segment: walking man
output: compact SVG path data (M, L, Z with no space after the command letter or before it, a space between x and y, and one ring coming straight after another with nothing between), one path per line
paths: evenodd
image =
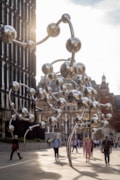
M102 150L104 154L105 162L106 166L109 166L110 164L110 154L112 151L112 144L110 140L108 139L108 135L107 137L106 135L105 140L103 140L102 145Z

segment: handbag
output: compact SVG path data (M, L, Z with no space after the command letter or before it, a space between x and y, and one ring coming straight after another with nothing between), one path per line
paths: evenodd
M17 144L12 144L12 149L17 150L18 148Z

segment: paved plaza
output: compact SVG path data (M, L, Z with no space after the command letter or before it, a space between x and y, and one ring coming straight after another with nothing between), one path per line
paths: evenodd
M83 152L82 148L79 148L79 152L77 154L75 151L71 153L73 167L70 167L68 162L66 150L66 147L61 147L60 150L60 158L59 162L55 162L53 150L52 148L45 149L41 149L36 151L22 151L21 153L23 157L24 158L20 161L15 153L12 161L9 160L9 158L10 152L0 152L0 180L54 180L106 180L120 180L120 149L114 149L111 155L111 162L109 167L105 167L103 154L101 153L99 149L94 149L94 159L90 160L91 161L87 164L84 155L83 157Z

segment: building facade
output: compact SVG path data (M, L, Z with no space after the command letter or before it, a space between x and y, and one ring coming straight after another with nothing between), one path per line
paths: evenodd
M21 46L14 43L5 43L0 40L0 132L1 136L5 136L6 128L6 124L10 119L11 112L8 99L9 91L12 82L15 81L28 85L30 87L36 88L36 82L35 78L36 74L36 61L35 48L31 50L27 48ZM0 24L5 25L9 25L13 26L16 30L17 32L17 36L16 40L18 40L22 42L26 42L29 40L36 41L36 36L35 32L36 28L36 1L26 0L5 0L7 1L1 0L0 3ZM30 108L30 105L29 100L23 88L19 93L15 94L16 98L15 99L16 108L19 109L23 106Z
M120 95L114 95L114 94L109 92L109 85L106 81L106 77L103 75L101 80L101 84L96 84L96 83L93 79L92 82L92 87L97 90L97 98L100 103L104 104L108 103L112 104L113 110L112 108L112 113L113 117L112 118L109 122L109 125L105 128L104 128L102 133L105 135L106 132L112 140L113 138L114 140L116 132L120 132ZM62 135L62 139L67 139L67 138L71 132L74 126L74 120L76 113L79 113L78 107L73 105L74 106L66 106L63 110L60 120L54 127L48 127L46 128L46 132L48 133L52 132L52 133L56 132L60 132ZM43 121L48 121L50 116L55 116L55 112L51 110L48 105L44 100L42 102L41 99L38 103L38 107L42 107L43 110L41 112L37 112L37 118L38 122L42 120ZM86 128L82 130L81 129L77 129L76 133L79 139L81 139L91 133L91 129L90 128ZM110 111L106 109L101 107L101 112L106 116ZM38 86L38 88L43 87L43 85L44 77L42 77L40 82ZM55 85L52 85L52 87L53 93L56 88L55 89ZM51 103L55 105L56 101L54 101Z

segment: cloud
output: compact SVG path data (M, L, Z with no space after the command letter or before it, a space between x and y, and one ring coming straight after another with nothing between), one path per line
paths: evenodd
M118 0L68 0L71 1L73 3L77 5L81 5L85 7L89 6L97 10L99 10L103 12L103 22L113 25L120 25L120 1Z
M120 25L120 9L116 9L118 10L113 10L106 13L104 17L105 22L106 22L113 25Z
M85 6L93 6L105 0L69 0L72 2L76 4L82 5Z

